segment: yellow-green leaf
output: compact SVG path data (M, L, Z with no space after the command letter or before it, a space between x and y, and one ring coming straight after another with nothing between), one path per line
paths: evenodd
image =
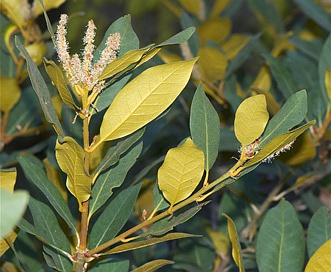
M227 215L223 213L221 214L227 218L228 226L228 230L232 246L232 256L239 269L240 272L241 272L245 271L243 266L243 262L242 258L241 249L240 245L236 228L234 223L231 218Z
M202 46L204 46L205 45L207 41L213 41L219 44L221 44L227 37L231 31L231 23L230 19L226 18L213 18L206 21L198 28L197 27L197 32Z
M42 63L43 59L43 58L47 52L48 48L43 42L35 42L37 43L30 44L25 47L30 56L34 63L38 66Z
M197 15L199 15L199 13L201 9L200 5L200 1L198 0L178 0L178 1L181 5L186 10L192 14Z
M46 59L44 59L44 64L46 71L53 83L57 89L62 100L67 106L74 110L78 110L78 106L75 103L66 83L65 78L61 70L53 61L49 61Z
M0 241L0 257L12 246L17 237L18 233L18 228L17 230L13 230L8 233L5 238L1 238ZM2 269L1 271L3 271Z
M91 177L87 175L84 166L84 151L80 145L71 137L64 137L62 143L57 141L55 149L56 153L55 153L57 161L62 171L67 174L67 182L66 184L69 191L76 197L79 204L80 210L82 203L88 200L91 194Z
M210 228L207 228L206 230L211 239L216 250L218 254L218 255L225 256L227 255L230 247L230 243L229 239L224 233L219 231L215 231Z
M310 259L305 269L305 272L330 272L331 270L331 239L327 240L321 247L320 246Z
M223 12L223 11L231 2L231 0L216 0L212 9L210 17L218 17L221 12Z
M0 110L5 112L9 112L15 105L18 101L21 95L21 89L18 84L16 79L14 78L7 78L1 77L0 80L0 88L1 92L0 99Z
M229 60L233 60L237 55L251 40L251 38L250 37L238 34L234 34L223 44L222 45L222 49L225 53L226 59Z
M56 8L57 8L65 2L67 0L43 0L43 4L46 11ZM35 18L41 14L43 13L42 7L41 6L39 0L35 0L32 9L32 13L34 17Z
M14 187L16 182L16 177L17 175L16 168L12 169L6 170L1 170L0 173L0 182L1 180L0 187L2 189L6 189L12 192L14 191Z
M187 138L184 144L178 147L170 149L167 153L164 162L158 171L158 185L164 196L170 204L169 212L171 212L173 205L189 197L198 185L202 177L204 170L204 154L202 150L198 149L190 138Z
M186 85L188 81L196 59L184 61L157 66L148 69L128 83L117 95L108 109L105 114L100 129L100 141L108 141L123 137L136 131L154 119L170 106Z
M325 79L325 84L327 95L329 99L330 103L331 101L331 70L329 69L326 70Z
M267 91L269 91L271 86L271 77L270 72L267 67L268 66L263 66L265 67L262 67L258 75L254 81L251 85L251 88L254 89L256 88L261 89Z
M240 104L236 112L235 116L234 125L234 129L236 137L243 147L253 142L261 136L264 130L269 118L269 114L267 110L266 99L264 95L257 95L246 99Z
M202 73L207 80L210 81L216 81L223 80L224 78L227 66L227 60L224 54L218 50L214 48L210 47L201 47L198 52L199 59L198 62L199 68Z
M160 268L166 265L172 264L174 263L173 261L160 259L161 260L154 260L150 262L146 263L143 265L133 270L132 272L151 272L155 271Z
M16 25L21 28L26 21L24 17L24 13L22 11L22 1L20 0L1 0L1 11Z

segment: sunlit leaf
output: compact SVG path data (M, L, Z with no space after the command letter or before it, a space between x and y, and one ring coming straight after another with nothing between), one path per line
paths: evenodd
M204 92L201 83L197 89L192 101L190 119L190 126L191 136L193 141L197 147L204 151L205 157L205 170L210 170L216 160L218 153L218 148L220 140L220 123L218 115L216 111L208 99Z
M21 89L18 84L16 78L9 78L1 77L0 80L0 88L1 92L0 99L0 110L5 112L9 112L15 105L17 103L21 96Z
M11 247L12 247L18 235L18 231L16 230L11 230L13 231L9 231L9 232L5 237L0 239L0 257Z
M53 61L49 61L46 59L44 59L44 63L46 71L57 89L62 100L67 106L74 110L78 110L78 106L76 105L70 92L66 85L65 78L61 70Z
M173 261L165 260L159 259L161 260L157 260L151 261L133 270L132 272L151 272L155 271L160 268L166 265L172 264L174 263Z
M331 214L327 207L323 206L316 211L312 217L308 226L307 241L308 256L311 258L315 253L327 240L331 239Z
M199 68L204 77L209 81L220 81L224 79L227 66L227 61L226 57L223 53L216 49L211 47L201 47L198 52L199 59L198 62Z
M20 41L17 36L15 38L15 42L18 49L19 49L26 59L27 65L28 70L31 83L35 91L38 96L39 100L47 121L52 124L54 128L58 135L63 136L63 133L61 125L57 115L56 114L54 107L51 102L51 97L47 85L37 67Z
M91 231L89 243L89 247L92 248L96 247L105 242L115 237L117 233L121 230L129 218L132 212L137 197L140 190L141 184L138 184L134 186L121 191L107 206L102 213L94 225Z
M196 147L191 139L189 137L183 145L169 150L162 165L158 171L158 181L159 187L165 197L170 204L169 212L171 210L173 205L189 197L198 185L202 177L204 170L204 156L203 151Z
M223 213L222 215L226 217L227 218L228 226L228 231L232 246L232 256L239 269L240 272L241 272L245 271L243 265L243 261L242 257L241 248L237 232L236 227L234 223L231 218L227 215Z
M29 197L28 193L24 191L20 191L10 192L9 190L0 188L1 195L0 216L1 220L0 227L0 233L2 239L11 232L15 226L19 221L23 215L28 203Z
M99 141L112 140L126 136L141 128L154 119L170 106L183 89L189 80L192 69L196 59L186 61L166 64L150 68L146 70L127 84L117 95L108 109L105 114L100 129L100 137Z
M258 95L245 99L239 106L235 115L234 125L234 129L236 137L241 144L245 146L253 142L261 136L269 119L269 115L266 106L266 99L264 95Z
M137 241L120 245L106 252L105 254L111 254L123 252L132 250L156 244L167 241L185 238L193 237L197 237L197 235L188 234L184 233L170 233L162 236L149 238L141 241Z
M67 174L67 187L70 192L76 197L80 207L81 208L82 203L88 200L91 194L91 177L86 174L84 167L84 151L80 145L71 137L64 137L61 144L58 140L56 143L55 154L59 165L62 171Z
M330 259L331 253L331 239L327 240L323 245L321 245L310 259L305 269L305 272L329 272L331 269L331 257Z
M305 242L303 228L292 205L288 201L282 200L276 207L269 210L266 215L263 221L257 238L256 251L256 257L258 270L262 272L285 271L283 272L292 271L302 271L304 263L305 246Z

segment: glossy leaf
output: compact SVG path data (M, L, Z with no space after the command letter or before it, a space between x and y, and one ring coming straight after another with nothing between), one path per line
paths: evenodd
M61 70L53 61L49 61L46 59L44 59L44 64L46 71L57 89L62 100L68 107L74 110L78 110L78 106L75 103L66 83L65 78Z
M29 197L28 193L24 191L18 191L12 192L6 189L1 188L0 191L1 195L0 216L1 220L0 227L0 232L1 238L5 238L14 228L16 224L20 221L24 213L28 203Z
M263 221L257 238L256 253L256 257L258 269L262 272L266 271L271 272L290 271L297 272L302 271L304 263L304 250L305 246L303 229L301 224L294 209L290 203L284 200L283 200L276 206L268 211Z
M58 135L63 136L63 131L57 115L56 114L54 107L51 101L51 97L47 86L42 76L37 67L20 41L16 36L15 38L15 43L18 49L19 49L26 59L27 64L27 68L29 72L29 76L33 87L38 96L40 104L42 108L45 115L46 120L53 125L54 128Z
M0 88L1 92L0 99L0 110L5 112L9 112L15 105L17 103L21 96L21 89L17 82L16 78L10 78L0 77Z
M250 144L260 137L264 130L269 118L269 114L266 107L266 99L264 95L258 95L245 99L239 106L235 115L234 125L234 129L236 137L240 143L244 146Z
M154 119L170 106L186 85L189 79L196 58L192 60L167 64L154 67L148 69L128 83L117 95L108 109L105 114L100 129L100 137L99 141L108 141L123 137L136 131Z
M123 183L129 169L134 165L142 150L143 145L141 141L140 142L131 147L119 160L116 165L100 175L96 181L92 189L92 197L90 201L90 210L89 217L91 217L112 195L115 188L119 187Z
M228 231L232 246L232 255L233 259L238 267L240 272L245 271L243 265L243 260L241 250L241 248L237 232L236 227L234 223L231 218L227 215L223 213L222 215L226 217L227 218L228 226Z
M190 126L191 136L194 143L197 147L204 151L205 159L205 165L204 167L206 171L209 171L215 162L218 154L218 150L220 139L220 123L218 115L216 111L208 99L204 92L201 83L197 89L192 101L190 117Z
M141 241L137 241L128 243L125 243L114 248L106 252L105 254L113 254L133 250L144 247L156 244L163 242L168 241L185 238L196 237L198 236L196 235L189 234L183 233L170 233L162 236L154 237L146 239Z
M42 165L38 165L39 161L35 156L29 155L28 156L20 157L19 156L18 161L22 168L27 179L35 185L46 197L49 201L52 206L65 221L72 230L76 230L76 224L67 205L64 200L60 192L52 182L48 178L45 172L42 168Z
M122 191L114 198L112 200L102 213L94 225L91 231L89 244L89 248L93 248L98 246L103 243L115 237L128 220L132 212L137 197L141 186L141 183L132 187L130 187Z
M80 145L71 137L64 137L62 144L58 141L56 142L55 153L57 161L62 171L67 174L67 182L66 184L69 191L76 197L78 202L81 210L82 202L87 201L91 194L91 177L86 174L84 167L84 151Z
M131 271L134 272L151 272L155 271L160 268L166 265L169 265L174 263L173 261L165 260L159 259L161 260L155 260L147 263Z
M308 256L311 258L313 255L318 249L324 243L328 240L331 239L331 214L329 210L325 207L323 206L317 210L312 217L308 227L307 242Z
M164 196L170 204L169 212L171 212L172 206L190 196L198 185L202 177L204 170L204 156L203 151L196 147L191 139L188 137L184 144L178 147L170 149L167 153L164 162L158 171L158 185Z
M303 121L307 113L307 95L305 90L302 90L290 96L278 113L269 121L263 134L260 143L260 148L262 148L269 142L277 136L281 134L286 133L292 128L296 125Z
M263 160L281 149L285 146L289 144L294 140L306 130L316 122L314 121L310 121L310 122L296 129L284 134L282 134L276 137L270 142L266 145L251 159L244 165L244 168L247 168Z
M329 239L317 249L313 256L310 259L305 269L305 272L327 272L331 270L331 257L330 259L331 253L331 239Z

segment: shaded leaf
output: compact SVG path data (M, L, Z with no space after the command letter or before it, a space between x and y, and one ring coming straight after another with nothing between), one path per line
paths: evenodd
M211 18L203 22L197 29L197 31L201 45L203 46L205 45L207 41L212 41L221 44L231 32L231 22L229 18L221 18L217 17L215 18Z
M19 49L26 59L28 72L29 72L29 76L33 87L38 96L39 100L47 121L52 124L55 130L58 135L63 136L63 131L57 115L56 114L54 107L51 101L51 97L47 86L42 76L37 67L20 41L17 36L15 39L15 43L18 49Z
M67 174L67 187L70 192L76 197L79 204L80 210L83 202L88 200L91 194L91 177L86 174L84 167L84 158L85 154L82 148L73 138L69 137L64 137L62 143L58 141L56 142L55 153L56 158L61 170Z
M327 272L331 270L331 260L330 255L331 257L331 239L329 239L329 240L319 247L309 261L305 269L305 272Z
M250 144L260 137L264 130L269 118L269 114L266 107L266 99L264 95L257 95L246 99L240 104L236 112L235 116L234 125L234 129L236 137L240 143L244 146Z
M325 75L325 86L327 94L328 97L330 102L331 102L331 69L327 69Z
M99 141L107 141L116 139L128 135L142 127L154 119L170 106L188 82L196 58L192 60L167 64L154 67L148 69L128 83L117 95L108 109L105 114L100 129L100 137Z
M65 221L72 230L76 229L75 221L72 216L70 211L63 198L60 192L52 182L48 178L45 172L42 168L42 166L38 164L39 160L35 157L31 155L27 155L29 156L19 157L18 161L22 168L27 179L35 185L46 197L49 201L52 206Z
M108 258L98 262L90 269L90 267L88 271L95 272L105 272L103 271L112 272L124 272L129 271L129 268L130 264L129 260L124 260L112 258Z
M129 169L134 165L142 150L143 143L140 141L132 147L122 156L114 167L103 173L99 176L94 185L92 189L92 197L90 201L90 207L89 218L111 197L113 193L113 189L119 187L123 182Z
M331 62L330 58L331 46L331 33L326 40L323 46L318 65L319 83L321 93L320 94L325 105L327 105L328 97L328 95L330 100L331 100L330 95L330 90L326 90L327 71L331 69ZM329 15L329 28L330 30L330 25L331 15ZM329 83L330 85L330 80Z
M305 90L300 90L302 91L297 92L291 96L289 98L285 103L278 113L269 121L263 134L261 140L259 144L260 148L262 148L269 142L277 136L281 134L286 133L292 128L296 125L303 121L307 113L307 95Z
M173 261L165 260L159 259L161 260L155 260L147 263L131 271L134 272L151 272L155 271L160 268L166 265L172 264L174 263Z
M192 101L190 117L190 130L192 139L195 145L199 148L204 151L205 157L205 165L204 167L206 171L209 171L215 162L218 154L218 150L220 139L220 123L218 115L216 111L208 99L204 92L201 84L199 84L195 94Z
M331 239L331 214L329 210L325 207L324 206L320 208L314 214L311 219L308 227L307 242L308 256L311 258L318 248L322 246L322 244L326 242L327 240Z
M139 241L128 243L123 244L112 249L106 252L105 254L113 254L117 253L124 252L140 248L156 244L167 241L185 238L196 237L200 237L197 235L195 235L183 233L169 233L162 236L149 238L142 241Z
M201 72L206 80L214 82L215 81L220 81L224 79L227 66L227 60L225 54L214 48L210 47L201 47L198 52L199 59L198 62L199 68Z
M115 237L128 220L132 212L137 197L141 186L141 183L132 187L130 187L122 191L114 198L112 200L102 213L94 225L91 231L89 245L90 248L94 248L107 241Z
M245 271L243 265L243 261L242 257L241 248L237 232L236 227L234 223L231 218L227 215L223 213L222 215L226 217L227 218L228 226L228 231L232 246L232 256L235 262L238 267L240 272Z
M184 144L178 147L170 149L167 153L164 162L158 171L158 185L164 196L170 204L169 212L171 212L172 206L190 196L198 185L202 177L204 170L204 155L202 151L196 147L191 139L188 137Z
M52 61L50 61L46 59L44 59L44 65L47 73L51 79L53 83L57 89L62 100L68 107L74 110L76 110L79 108L75 103L66 83L65 78L60 68Z
M263 221L257 238L256 253L256 257L258 269L262 272L266 271L270 272L277 271L290 271L297 272L302 271L304 263L304 250L305 246L303 229L295 211L291 204L284 200L282 200L276 207L269 210L266 215Z
M21 89L17 82L16 78L10 78L0 77L0 88L1 92L0 99L0 110L5 112L9 112L15 105L17 103L21 96Z

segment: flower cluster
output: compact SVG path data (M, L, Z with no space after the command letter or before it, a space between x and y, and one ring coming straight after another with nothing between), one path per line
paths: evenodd
M291 149L293 144L295 140L292 140L292 141L280 149L270 155L263 160L262 161L262 162L266 162L271 163L273 158L277 157L278 156L282 153L287 151Z
M66 38L67 31L66 27L68 18L67 14L62 14L57 28L56 39L56 50L58 54L58 57L62 65L68 79L72 86L78 86L89 91L93 90L99 92L103 89L104 81L99 81L98 78L108 64L115 60L120 47L120 34L118 33L110 34L105 44L105 48L101 53L99 60L93 63L93 56L95 48L94 44L95 30L96 29L93 20L89 20L83 41L85 47L80 58L78 54L70 56L68 51L69 47Z

